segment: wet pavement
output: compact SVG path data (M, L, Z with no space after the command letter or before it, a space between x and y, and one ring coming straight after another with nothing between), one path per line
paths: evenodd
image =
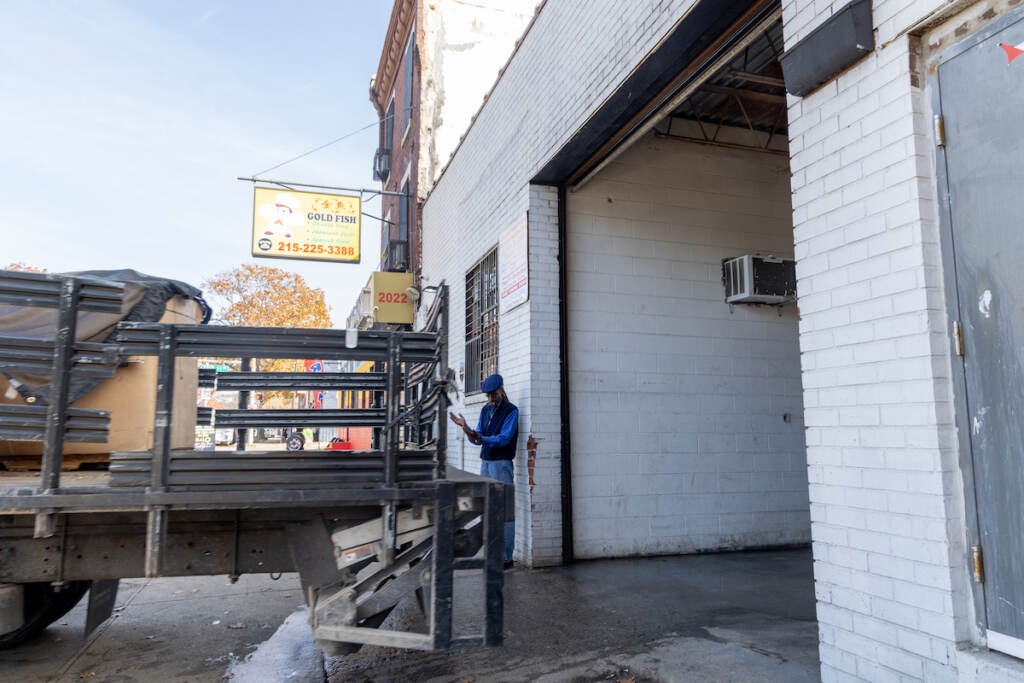
M352 655L321 660L305 623L297 575L287 574L276 582L265 576L245 576L233 586L223 577L123 581L116 614L88 639L81 638L85 601L31 645L0 653L0 682L201 683L227 680L246 683L308 682L353 683L385 681L425 681L469 683L528 681L716 682L801 683L819 680L811 556L808 549L581 562L567 567L531 570L516 568L506 573L505 608L505 644L499 648L469 648L445 652L415 652L368 646ZM479 576L457 576L455 602L457 635L481 630L482 581ZM385 625L414 629L424 624L412 599L398 607Z
M226 576L124 580L120 583L114 615L85 640L83 636L87 598L35 640L14 650L0 651L0 683L82 683L202 683L220 681L231 664L243 660L272 636L285 619L304 603L296 574L286 574L276 582L266 575L243 576L233 585Z
M357 683L371 681L415 681L476 683L525 681L716 682L798 683L820 681L811 556L809 549L580 562L567 567L536 570L515 569L505 574L505 644L500 648L477 648L428 654L367 646L354 655L326 660L330 683ZM456 586L456 620L479 631L477 598L483 587L467 577ZM418 618L411 609L395 620L411 626Z

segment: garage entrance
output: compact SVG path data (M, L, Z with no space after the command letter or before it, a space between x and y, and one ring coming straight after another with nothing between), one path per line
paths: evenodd
M566 193L567 330L572 461L573 553L579 558L664 554L802 544L811 539L796 305L726 304L722 273L722 260L752 254L790 260L794 257L786 104L781 70L782 28L777 12L724 39L707 69L691 78L625 142Z

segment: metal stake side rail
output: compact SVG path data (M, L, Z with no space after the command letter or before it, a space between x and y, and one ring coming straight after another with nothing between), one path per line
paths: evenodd
M298 571L312 612L314 635L326 650L350 643L433 649L470 644L498 645L502 638L502 531L506 494L502 484L447 468L445 460L447 290L442 286L422 332L360 331L354 348L345 347L345 331L121 323L118 328L116 356L155 356L158 362L153 447L149 452L112 453L108 482L68 486L61 483L61 444L68 439L104 440L109 414L70 410L56 380L49 406L0 406L0 439L42 439L45 448L38 486L0 481L0 583L102 581L106 590L90 593L90 613L109 617L114 595L109 582L128 577ZM385 410L200 410L200 419L222 427L363 425L380 431L382 450L302 454L250 451L208 453L170 449L175 359L202 356L247 359L371 360L386 368L386 373L318 373L319 388L309 373L201 372L200 383L232 390L330 389L379 393ZM25 288L45 291L29 303L58 306L60 325L54 344L53 377L73 373L84 346L74 341L74 312L90 305L120 307L118 287L84 279L0 271L0 302L24 304ZM453 571L463 569L483 570L484 630L479 635L454 636L452 627ZM427 633L384 632L377 628L404 593L426 594ZM366 528L377 528L364 548L345 547ZM88 419L100 422L101 429L88 430ZM9 340L0 336L0 359Z

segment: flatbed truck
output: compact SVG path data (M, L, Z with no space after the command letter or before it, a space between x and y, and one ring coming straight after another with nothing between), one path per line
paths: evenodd
M89 278L0 271L0 305L50 307L57 312L53 339L32 342L34 364L43 348L52 371L47 405L0 405L0 439L37 440L44 444L38 472L0 472L0 648L16 646L37 635L88 595L86 634L111 616L120 578L298 572L317 644L330 655L351 652L365 644L429 650L465 645L499 645L502 641L503 586L502 531L510 492L506 485L451 468L446 462L447 362L447 289L441 287L420 331L376 330L350 331L122 322L106 349L75 340L76 318L81 311L119 306L119 283ZM171 448L176 359L205 358L373 361L373 373L199 371L198 385L229 391L368 391L374 398L371 408L259 410L197 410L199 424L240 430L262 427L369 427L375 431L374 449L362 451L315 451L247 450L242 438L233 451ZM102 440L110 414L67 405L67 382L77 372L96 372L95 363L128 357L152 357L157 364L152 448L111 453L106 470L65 472L62 467L64 443ZM456 572L479 575L482 630L467 635L453 627L453 580ZM416 595L427 625L420 632L382 629L385 618L403 598ZM0 327L0 370L28 364L25 339L5 337Z

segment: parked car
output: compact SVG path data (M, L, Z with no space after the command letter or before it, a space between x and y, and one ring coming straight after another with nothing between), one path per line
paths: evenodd
M295 451L304 450L306 439L301 429L297 428L291 428L283 430L286 434L285 441L287 451Z
M219 428L215 430L215 445L230 445L235 443L236 434L236 430L225 428Z

